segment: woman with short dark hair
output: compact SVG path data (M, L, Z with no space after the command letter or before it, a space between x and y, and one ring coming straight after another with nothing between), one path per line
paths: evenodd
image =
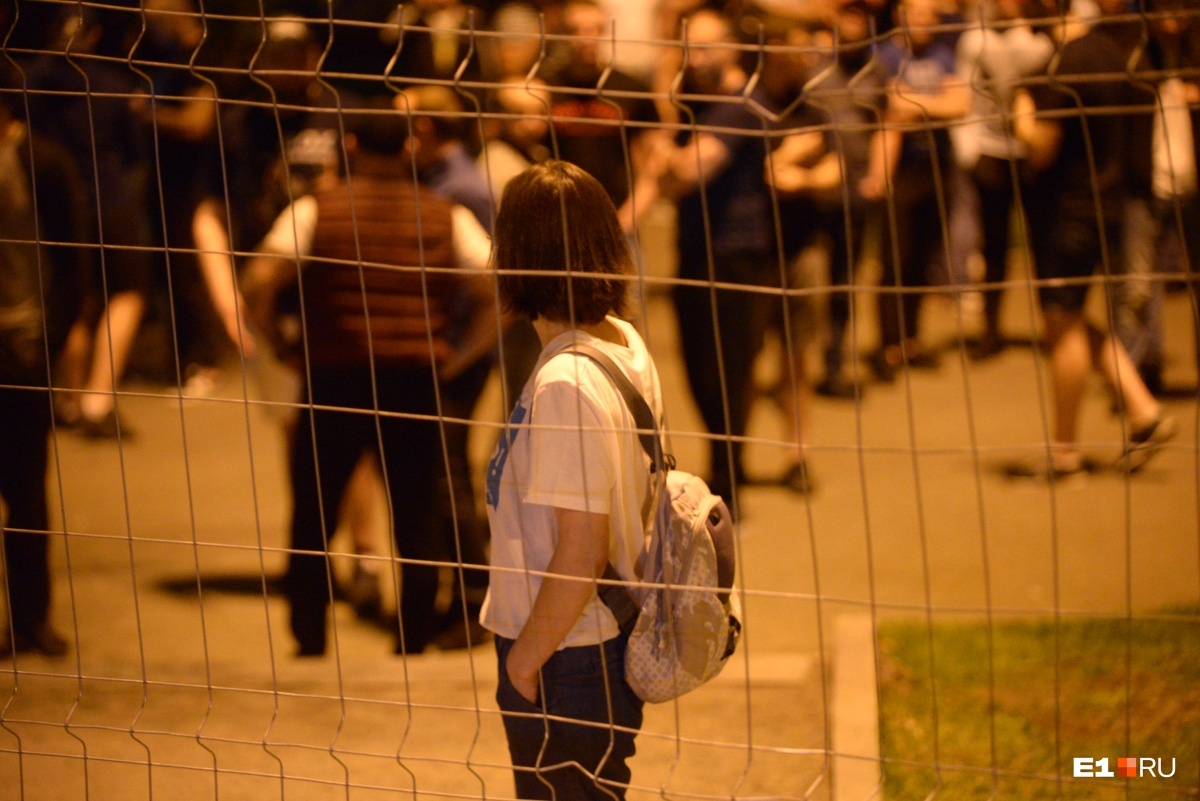
M492 533L491 580L481 622L495 633L499 663L498 704L502 710L520 798L623 798L631 774L627 765L642 718L642 703L624 681L625 636L597 592L599 579L610 566L622 580L635 580L635 563L644 539L643 509L650 489L649 462L638 440L635 423L619 391L601 366L572 348L590 345L613 361L661 418L662 398L656 369L643 341L631 325L616 316L624 311L631 259L611 201L596 179L569 163L551 161L529 168L506 186L497 220L493 256L503 303L532 320L543 347L535 371L521 393L487 471L487 503Z

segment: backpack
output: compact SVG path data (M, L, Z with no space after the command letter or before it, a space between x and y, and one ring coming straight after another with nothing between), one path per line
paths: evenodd
M639 429L639 439L651 462L651 521L641 560L640 586L629 589L610 563L605 571L599 594L629 638L625 658L625 680L642 700L656 704L678 698L719 674L735 650L742 630L736 600L730 593L736 571L732 520L728 507L698 476L674 468L674 458L663 455L658 423L650 407L612 358L593 346L579 342L566 350L589 358L603 370L621 394Z

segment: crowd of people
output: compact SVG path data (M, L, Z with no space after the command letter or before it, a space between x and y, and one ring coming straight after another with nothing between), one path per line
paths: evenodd
M52 424L48 411L12 385L51 386L55 424L99 439L133 434L116 392L147 316L165 322L170 377L184 386L230 357L269 349L304 372L288 449L295 511L286 587L299 654L323 654L332 589L325 549L340 520L367 531L372 495L385 487L403 570L397 648L407 653L474 640L486 587L486 527L478 518L467 462L467 423L494 367L501 366L506 399L517 399L542 349L534 325L497 301L489 276L490 237L505 185L532 165L554 158L578 166L601 184L637 257L646 213L668 201L677 209L675 307L688 383L712 440L707 477L715 492L731 499L747 479L741 447L752 402L754 360L772 329L785 341L780 400L790 425L791 463L777 481L804 495L814 483L805 457L809 391L852 401L865 392L847 338L863 255L876 246L882 271L873 310L879 341L865 363L876 382L939 365L938 347L922 338L922 300L932 291L981 290L983 326L965 344L972 359L991 359L1008 345L1002 314L1011 249L1024 240L1033 254L1055 393L1050 459L1022 470L1051 480L1089 469L1076 435L1084 384L1094 369L1109 381L1128 423L1123 467L1135 471L1175 430L1153 393L1161 386L1164 339L1161 310L1167 278L1188 282L1196 247L1200 28L1189 0L1153 0L1139 11L1120 0L1001 0L959 5L948 0L739 2L576 0L465 5L458 0L419 0L395 10L374 2L284 1L208 18L188 0L147 0L135 6L23 2L21 16L7 20L1 110L9 175L26 181L4 197L6 230L31 232L5 244L5 260L41 270L41 357L0 383L5 451L37 452ZM10 646L60 653L66 645L49 626L44 536L11 533L5 540L15 636ZM811 309L798 256L816 249L828 263L820 369L804 364ZM23 471L0 484L12 529L45 530L45 497ZM349 592L366 615L379 606L378 560L360 559ZM1111 278L1114 334L1084 314L1093 274ZM438 559L461 564L456 600L442 618L433 615ZM359 553L383 556L378 544L356 536Z
M660 415L665 388L629 315L648 212L673 204L677 273L671 287L687 381L711 440L706 479L737 513L755 361L772 331L783 340L779 402L789 423L790 463L777 482L804 496L814 488L806 448L809 391L853 402L866 390L847 340L864 256L875 248L881 269L873 310L878 343L864 361L876 383L939 366L939 346L922 333L922 300L932 292L981 299L981 326L962 345L973 360L989 360L1009 346L1002 313L1012 252L1031 254L1053 389L1053 428L1046 458L1014 472L1053 481L1091 468L1077 436L1084 389L1093 371L1108 381L1126 438L1119 469L1136 472L1176 431L1157 397L1164 365L1163 292L1170 279L1194 290L1199 216L1200 27L1192 1L985 0L978 5L939 0L760 0L756 2L549 0L468 7L458 0L417 0L396 10L368 0L327 3L282 0L210 18L187 0L68 5L28 1L8 20L0 76L0 504L11 626L0 650L65 654L69 644L51 626L45 443L52 428L77 428L86 437L127 439L134 433L116 393L147 318L165 323L166 370L187 396L229 355L249 363L266 350L301 374L286 425L293 508L284 588L298 657L325 654L330 604L341 589L365 618L381 609L379 572L400 558L396 653L475 645L494 632L500 661L500 693L521 797L621 797L642 705L621 679L623 639L591 583L608 569L634 580L649 478L625 405L599 370L563 352L582 340L606 353ZM478 513L466 446L473 411L496 368L511 416L487 470L484 499L492 534ZM331 535L343 524L354 534L355 574L339 589L327 557ZM820 370L805 364L814 293L825 301ZM372 541L372 510L382 495L394 544ZM1112 329L1087 316L1089 290L1106 290ZM814 288L800 262L807 253L824 253L825 285ZM450 607L438 606L439 565L456 565ZM539 711L595 726L544 728ZM557 754L564 761L549 779L537 770Z

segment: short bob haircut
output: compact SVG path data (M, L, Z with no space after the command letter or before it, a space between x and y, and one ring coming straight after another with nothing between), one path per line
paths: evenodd
M601 322L608 313L626 314L627 277L633 273L632 259L611 199L597 180L574 164L551 159L526 170L506 184L496 221L493 256L498 275L499 294L506 308L535 320L541 318L572 325L593 325Z

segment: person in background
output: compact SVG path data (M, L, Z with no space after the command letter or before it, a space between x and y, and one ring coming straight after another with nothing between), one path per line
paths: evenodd
M83 315L75 320L60 357L56 413L60 426L77 426L89 438L130 437L132 432L127 419L119 419L116 390L123 376L145 312L156 259L152 255L153 239L147 214L150 173L147 131L134 109L146 87L125 67L141 17L135 9L81 7L63 12L57 41L26 69L30 90L28 128L32 139L57 143L70 155L85 186L91 242L100 246Z
M1126 63L1121 48L1110 36L1084 25L1054 0L1029 0L1025 16L1039 20L1058 48L1049 80L1017 93L1014 109L1015 132L1026 147L1035 182L1029 219L1038 279L1086 279L1119 253L1124 206L1130 183L1127 150L1135 114L1094 114L1094 109L1133 108L1137 95L1124 77ZM1078 439L1078 423L1089 374L1098 372L1118 396L1125 419L1125 447L1120 466L1135 472L1174 435L1176 423L1147 389L1118 338L1088 321L1083 310L1091 281L1041 284L1039 294L1054 391L1054 412L1048 460L1015 466L1014 473L1056 480L1090 469Z
M22 111L20 94L0 90L0 229L5 232L0 248L0 531L3 541L4 590L10 618L0 635L0 657L33 651L49 656L63 656L69 645L51 622L50 520L47 493L48 435L53 431L50 365L64 343L70 326L79 315L93 254L85 245L94 236L85 187L68 152L48 139L34 138L18 115ZM22 85L6 63L0 67L0 89L9 90ZM38 241L79 244L39 246Z
M976 145L979 153L971 174L980 197L980 213L985 274L984 305L984 330L980 338L968 344L968 355L977 361L1000 355L1007 343L1000 321L1004 291L1000 286L1007 273L1014 208L1019 210L1022 230L1030 180L1024 145L1012 131L1012 102L1015 91L1022 82L1043 73L1055 49L1049 37L1035 33L1021 16L1021 0L995 0L984 5L985 26L966 29L958 43L958 64L960 79L972 89L972 115L979 123Z
M478 85L484 76L479 50L471 36L472 27L479 29L485 22L480 11L459 0L415 0L411 3L394 6L387 20L389 24L378 30L379 40L388 47L387 56L396 58L388 77L404 88L426 84L466 83L462 90L482 97L483 91ZM405 26L402 41L398 41L401 24ZM387 4L369 3L376 8L388 8ZM371 74L380 75L383 69Z
M642 719L642 703L623 678L627 637L597 593L596 581L611 564L620 577L631 581L645 534L642 512L651 490L649 462L640 445L633 416L609 377L587 357L567 352L576 342L594 346L614 361L660 419L664 405L655 363L634 327L620 318L627 305L627 278L633 274L632 259L613 204L601 184L576 165L551 160L535 166L510 182L503 196L496 230L495 259L500 295L507 308L532 320L544 347L533 379L523 389L489 465L487 503L492 533L491 580L482 623L496 634L499 682L497 696L513 765L517 797L525 799L624 799L631 775L628 763Z
M1162 230L1158 247L1159 281L1169 274L1182 275L1197 289L1196 277L1200 263L1200 195L1197 168L1200 163L1200 84L1195 76L1200 65L1200 22L1195 18L1199 5L1193 0L1151 0L1146 8L1153 16L1150 23L1152 37L1149 47L1151 61L1156 69L1168 71L1172 76L1160 85L1161 114L1157 114L1154 136L1153 189L1156 210ZM1200 323L1193 322L1193 339L1195 360L1200 364ZM1182 341L1183 337L1175 337L1172 341Z
M817 212L817 197L839 192L842 180L841 165L827 111L809 102L794 103L802 97L817 55L810 30L779 19L767 27L767 44L784 48L767 53L761 82L774 108L790 110L779 123L780 136L771 141L776 146L766 158L764 169L768 183L773 189L778 218L768 221L777 226L788 287L802 289L809 280L804 274L804 250L823 243L821 217ZM810 387L805 354L817 311L811 297L803 295L790 295L775 307L776 327L780 329L781 355L779 386L776 395L788 429L789 457L781 483L791 491L806 495L814 484L806 457Z
M748 78L741 68L729 21L721 15L704 9L688 18L690 40L697 45L688 51L689 60L682 87L689 125L682 129L660 180L662 195L676 200L678 211L677 236L678 276L685 280L673 289L687 379L711 439L709 484L713 491L727 499L737 515L735 489L746 482L740 438L745 435L752 399L752 370L783 287L769 192L765 181L764 165L769 147L768 122L741 97ZM749 98L766 109L772 102L760 84ZM709 285L715 281L723 285L714 291Z
M492 111L503 116L491 122L495 135L486 137L484 149L477 162L486 174L497 208L504 188L509 181L533 165L549 158L549 114L551 95L542 80L513 77L502 81L500 87L494 90L490 102ZM528 321L518 316L512 316L502 333L499 354L503 376L504 407L509 409L531 373L541 349L536 333Z
M496 207L507 182L534 164L549 159L549 120L551 96L544 81L516 75L502 80L489 97L487 111L500 117L487 122L491 134L486 136L484 148L477 160L477 164L486 177Z
M859 189L868 200L889 202L883 226L881 292L878 298L880 345L868 363L879 381L892 382L900 369L937 367L937 354L920 343L920 315L924 293L920 289L929 286L929 266L938 249L948 253L949 176L956 167L947 122L964 117L970 106L970 91L957 75L953 48L935 36L939 20L936 0L903 0L897 8L899 28L880 48L879 57L891 81L884 128L873 136L870 165Z
M552 93L552 151L555 157L576 164L601 182L616 206L623 230L632 235L657 196L658 155L666 145L666 136L657 126L659 118L646 83L609 66L611 33L609 15L596 0L569 0L563 9L564 32L570 36L564 64L547 69L544 77Z
M1126 158L1127 192L1124 202L1121 257L1114 262L1114 311L1113 328L1152 393L1161 391L1164 353L1163 307L1165 299L1164 283L1156 276L1160 271L1158 248L1162 228L1154 189L1154 138L1156 118L1159 118L1159 91L1167 76L1154 73L1149 46L1151 42L1148 20L1137 14L1137 6L1123 0L1099 0L1100 14L1093 22L1096 31L1114 41L1124 58L1127 71L1131 72L1130 91L1140 113L1130 115L1125 151Z
M184 396L208 396L219 379L219 363L239 344L236 306L228 302L229 274L224 283L209 283L204 265L197 259L194 219L205 192L206 166L219 157L217 130L218 108L213 86L190 69L206 35L194 0L145 0L146 32L132 54L141 65L148 78L138 78L146 95L133 106L153 140L151 171L153 182L147 198L147 213L156 245L164 255L165 269L155 277L152 307L164 309L167 325L173 327L168 336L172 375L180 376ZM223 303L218 310L214 298Z
M853 400L861 396L864 389L853 367L847 376L846 353L854 293L856 268L864 252L868 221L878 202L864 198L858 189L869 168L872 133L878 128L887 106L887 77L874 58L869 27L870 9L861 1L838 5L830 31L836 34L837 50L831 53L831 62L819 65L815 72L823 77L810 91L810 103L826 112L832 121L832 139L841 159L841 182L831 191L813 193L819 228L829 237L830 294L828 304L828 337L824 350L824 376L814 385L814 392L824 397Z
M484 63L491 68L488 78L502 81L510 76L527 76L539 57L542 49L541 22L538 9L529 3L517 0L503 3L490 17L489 26L494 35L479 38L479 45L487 55Z
M243 277L243 291L253 319L271 318L273 301L283 287L298 281L307 327L306 365L310 390L292 442L290 472L293 495L292 554L285 582L291 628L301 657L324 654L327 644L327 611L332 596L326 551L337 522L338 506L352 472L364 453L376 454L383 469L393 519L389 521L402 562L397 652L421 653L436 634L437 561L443 552L436 483L445 470L437 404L438 384L452 381L495 348L497 326L491 279L486 270L491 244L471 212L411 183L412 164L403 156L409 121L382 105L353 116L345 147L351 155L348 176L295 202L281 214ZM467 329L452 337L452 313L465 296L479 309Z
M449 472L439 475L439 495L445 505L445 557L468 566L453 584L452 598L438 634L437 644L444 649L478 644L487 633L478 628L478 613L486 592L486 532L479 519L469 463L468 446L469 423L495 362L495 353L486 353L452 380L442 382L440 389L446 448L450 464ZM402 161L415 165L419 183L456 206L469 209L485 232L491 233L495 212L490 190L465 145L466 129L462 103L454 90L439 86L421 86L408 89L394 97L394 105L411 118L411 133ZM481 310L476 307L477 298L465 294L454 309L451 339L456 340L460 331L469 329L477 315L483 314L494 320L494 309Z
M440 86L426 85L411 88L397 94L393 102L396 109L410 117L412 126L406 154L408 160L416 166L418 181L452 202L468 208L487 231L491 231L495 213L492 197L485 180L465 144L470 135L470 123L464 112L462 100L452 89Z

